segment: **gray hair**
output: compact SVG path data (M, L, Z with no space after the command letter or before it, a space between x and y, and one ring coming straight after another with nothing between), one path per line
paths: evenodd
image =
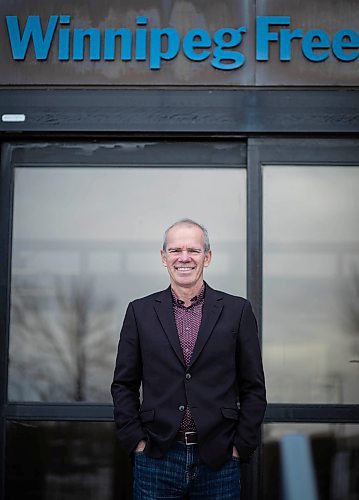
M174 227L181 224L188 225L196 226L202 230L204 238L204 252L207 253L210 251L210 243L207 229L202 225L193 220L188 218L187 218L182 219L177 221L167 228L164 234L163 243L163 251L166 251L167 245L167 236L169 231Z

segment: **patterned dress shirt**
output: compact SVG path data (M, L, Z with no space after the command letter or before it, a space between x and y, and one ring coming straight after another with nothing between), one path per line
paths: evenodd
M184 359L187 366L189 365L197 338L202 318L202 311L204 302L205 288L204 283L199 293L199 294L191 299L191 304L189 307L185 307L184 302L178 298L172 289L172 300L174 315L181 347L183 352ZM196 426L189 408L187 405L180 428L181 431L196 431Z

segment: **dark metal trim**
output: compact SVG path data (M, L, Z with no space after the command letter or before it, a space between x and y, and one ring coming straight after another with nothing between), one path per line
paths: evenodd
M294 404L269 404L265 416L265 423L293 422L324 423L348 423L359 424L359 405L354 404L340 405L325 404L321 405L313 404L304 405Z
M247 295L252 304L257 320L260 340L262 340L262 173L259 158L259 150L253 140L249 138L248 143L247 192Z
M258 147L252 147L252 140L249 138L247 156L248 160L247 173L247 297L251 302L257 320L260 343L262 343L262 175L261 168L258 158ZM249 498L254 499L258 499L263 488L262 465L262 456L260 452L255 454L247 472L250 476L248 483L251 489Z
M11 146L7 144L3 144L1 150L0 179L0 261L2 264L0 268L0 310L2 313L0 316L0 330L1 334L0 345L0 362L1 372L0 379L4 382L0 387L1 405L6 401L6 396L8 348L9 304L9 288L10 284L11 252L12 216L13 178L11 167L10 169Z
M172 89L144 88L120 89L82 88L78 89L44 88L18 88L14 89L0 88L0 115L14 113L26 115L26 121L17 123L0 122L0 132L55 133L164 133L209 134L318 133L338 133L357 134L359 130L359 89L342 88L338 89L242 89L213 89L208 88Z
M130 141L118 140L100 140L82 139L61 141L35 140L28 142L12 142L13 150L11 161L13 167L48 167L77 168L83 167L90 168L117 168L121 167L142 168L166 168L170 167L191 168L247 168L246 144L244 140L227 140L219 139L215 141L206 140L202 141L169 139L165 140L157 137L150 140L139 139Z
M8 349L9 339L8 334L10 307L9 300L11 248L10 248L12 221L11 211L12 201L13 181L12 172L10 166L11 146L7 145L2 145L1 150L0 179L0 261L2 264L0 267L0 370L0 406L5 405L7 396L8 353ZM5 451L5 437L6 433L4 416L0 414L0 463L4 463ZM4 471L2 467L0 469L0 497L3 497L4 489Z
M59 404L29 403L20 404L10 403L5 408L5 417L8 421L9 419L20 420L69 420L92 421L113 421L113 404L91 404L77 403Z
M282 138L254 138L249 140L248 156L253 155L253 162L257 162L261 167L273 165L282 166L286 168L295 167L302 165L309 166L324 166L328 167L333 166L359 166L359 143L358 139L352 138L297 138Z
M113 404L105 404L66 403L58 404L32 403L9 403L5 408L3 417L6 419L23 420L54 420L113 421ZM330 404L268 404L264 423L296 422L321 423L350 423L359 424L359 405L355 404L336 405Z

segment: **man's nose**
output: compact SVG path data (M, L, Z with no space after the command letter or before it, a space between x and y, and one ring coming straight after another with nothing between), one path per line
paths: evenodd
M190 261L190 257L187 251L182 251L180 255L180 257L179 257L182 262L186 262Z

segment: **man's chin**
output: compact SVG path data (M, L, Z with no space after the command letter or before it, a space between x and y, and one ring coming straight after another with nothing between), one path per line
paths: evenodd
M177 286L180 286L185 288L189 288L193 287L197 284L199 280L196 277L192 276L176 276L174 281Z
M193 271L188 272L180 271L176 271L175 273L175 277L177 280L190 281L195 281L195 277L196 278L193 272Z

